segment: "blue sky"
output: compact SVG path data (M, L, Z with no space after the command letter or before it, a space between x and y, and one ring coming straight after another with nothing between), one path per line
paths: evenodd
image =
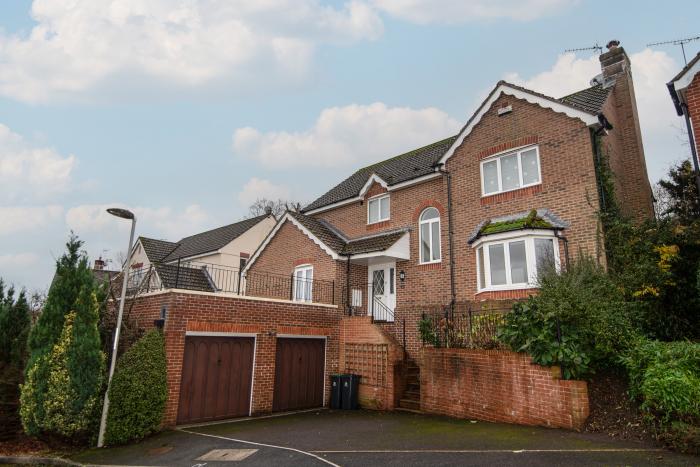
M120 204L137 210L140 234L170 240L240 219L257 196L310 201L356 168L453 134L497 81L504 78L557 97L582 88L600 70L594 52L564 54L564 50L619 39L631 57L650 177L655 182L671 163L687 155L679 129L683 123L676 115L663 85L684 65L678 46L646 48L646 43L696 35L700 4L692 1L667 3L558 0L486 1L371 0L350 2L310 0L239 1L198 0L75 0L70 8L60 0L16 0L0 3L0 219L0 278L31 288L45 288L71 228L85 240L88 254L112 257L126 249L127 225L102 213L107 205ZM700 41L687 45L688 57L700 50Z

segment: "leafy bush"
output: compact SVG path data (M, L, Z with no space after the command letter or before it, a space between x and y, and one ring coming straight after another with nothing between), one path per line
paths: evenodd
M159 428L164 411L167 396L166 363L164 341L160 332L154 330L148 332L127 351L119 359L109 392L110 402L106 434L106 444L113 445L122 444L145 437Z
M632 348L621 359L629 373L631 396L642 399L642 409L659 416L664 423L675 418L686 422L700 422L700 344L685 341L671 342L661 342L640 338Z
M435 347L440 347L440 340L433 323L432 319L428 316L424 315L419 322L419 332L421 337L421 341L425 344L433 345Z
M534 363L545 366L557 365L561 367L563 379L573 379L582 377L591 371L590 364L590 356L583 351L579 343L582 339L576 328L559 322L556 315L543 313L539 308L537 303L531 298L527 303L520 302L515 304L512 312L506 316L505 323L499 330L497 338L516 352L524 352L531 356Z
M584 258L571 265L568 271L559 274L553 271L540 278L540 292L525 303L515 303L513 313L506 316L506 324L499 330L498 339L516 352L525 352L532 356L534 362L543 365L560 365L564 379L584 377L598 368L615 364L619 353L627 348L637 335L631 316L634 311L624 300L623 295L602 268L590 259Z

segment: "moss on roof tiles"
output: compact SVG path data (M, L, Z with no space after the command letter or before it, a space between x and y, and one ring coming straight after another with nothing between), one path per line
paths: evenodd
M487 223L480 229L479 234L482 235L489 235L523 229L550 229L554 227L551 223L542 218L537 215L537 211L533 209L528 215L522 218L491 223L492 222Z

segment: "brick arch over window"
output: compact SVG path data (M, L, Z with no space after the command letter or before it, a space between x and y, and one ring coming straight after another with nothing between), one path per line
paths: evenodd
M314 262L313 258L302 258L298 259L293 262L293 266L296 267L302 265L309 265L313 266Z
M419 222L420 215L422 214L424 210L430 207L433 207L437 209L439 213L441 218L442 218L446 215L446 211L442 204L436 200L431 199L429 200L425 200L419 204L417 208L414 210L412 218L414 223Z

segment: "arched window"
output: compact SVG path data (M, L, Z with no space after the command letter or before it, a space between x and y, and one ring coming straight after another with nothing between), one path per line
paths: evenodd
M439 211L433 207L429 207L422 212L419 219L420 247L420 264L431 263L441 262L440 219Z

